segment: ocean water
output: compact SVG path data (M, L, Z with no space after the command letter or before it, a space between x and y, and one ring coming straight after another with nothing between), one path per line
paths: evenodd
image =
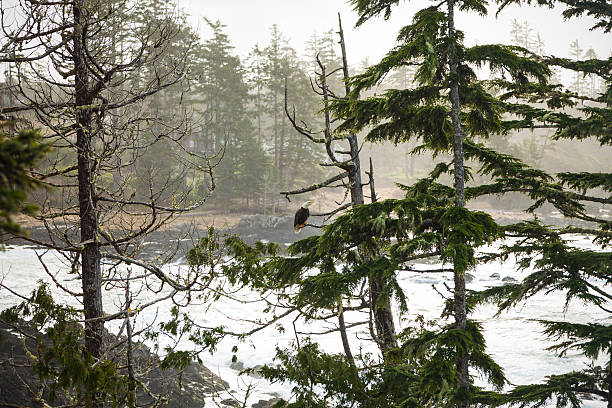
M532 319L610 323L611 317L600 309L580 302L571 302L566 310L564 293L555 292L548 295L540 294L499 315L494 306L481 306L471 317L483 323L488 351L503 368L511 384L528 384L544 380L545 376L583 369L590 362L574 351L560 357L545 349L553 343L545 339L541 332L543 328ZM268 363L273 359L277 347L286 347L296 340L292 318L285 318L241 341L231 337L222 341L214 353L204 352L200 354L205 365L230 384L230 389L217 395L208 396L210 400L219 401L228 398L227 391L242 399L249 390L249 404L276 396L290 397L291 384L269 384L264 380L244 375L238 376L238 371L230 367L233 346L238 346L236 357L246 368ZM48 282L57 301L79 307L78 302L57 285L72 291L80 292L80 281L67 272L69 268L65 260L56 252L28 246L9 246L0 253L0 281L17 293L28 295L42 281ZM209 327L224 326L236 332L245 332L257 327L257 321L271 315L264 312L267 305L258 300L258 295L243 289L213 303L195 299L184 309L197 324ZM430 320L439 316L444 299L438 292L446 294L445 284L452 287L452 273L424 274L406 271L399 273L399 281L408 298L408 313L397 318L396 327L400 331L419 314ZM512 259L503 263L495 262L480 265L469 273L475 277L468 285L468 289L479 289L502 284L501 278L510 277L519 280L530 271L518 272ZM135 330L170 319L171 300L164 300L154 304L134 317ZM156 293L145 290L142 281L132 283L133 307L160 299L170 292L167 287ZM109 314L121 309L125 296L124 291L108 282L105 286L104 311ZM354 354L376 351L371 343L362 339L367 336L365 327L348 330ZM312 335L324 351L342 352L339 334ZM320 323L305 325L301 321L295 324L301 333L296 336L302 340L310 333L319 333L331 328L335 322L330 321L330 327ZM21 299L4 288L0 288L0 310L15 304ZM188 268L180 261L163 267L166 272L177 276L186 273ZM594 248L587 236L572 236L575 245L584 248ZM363 313L347 312L345 316L347 323L364 320ZM160 348L176 344L176 339L161 337L156 342ZM583 400L584 407L605 407L605 401ZM105 326L113 332L119 331L122 321L114 321ZM179 347L189 348L193 345L185 338L178 340ZM415 264L414 268L438 267L443 265L424 265ZM132 268L132 276L142 275L140 268ZM485 252L495 251L496 247L483 248ZM128 273L125 266L116 273ZM277 300L271 296L267 298L272 304ZM476 377L477 383L484 384L483 379ZM149 277L146 282L156 282ZM38 257L44 261L45 269ZM603 365L602 360L594 363Z

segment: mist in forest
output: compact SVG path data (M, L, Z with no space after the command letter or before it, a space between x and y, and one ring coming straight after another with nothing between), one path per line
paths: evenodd
M278 193L309 185L329 175L329 168L319 165L325 161L325 147L311 143L292 126L285 109L284 87L287 83L287 108L296 114L295 119L314 132L322 130L321 99L310 87L320 69L316 62L317 55L329 73L342 64L337 35L338 12L342 17L345 30L349 74L359 74L378 61L393 45L398 31L422 4L402 1L390 20L378 18L357 28L355 14L348 3L341 1L300 2L296 1L182 1L175 6L166 6L180 24L176 47L191 47L189 64L190 76L187 82L158 92L149 106L169 119L188 118L180 147L217 157L211 175L160 167L169 153L178 154L174 149L151 147L135 162L134 175L129 182L138 195L148 182L140 179L143 173L157 175L161 184L184 184L184 200L195 202L208 195L204 210L221 211L227 214L292 212L297 204L288 202ZM457 22L465 31L467 44L478 44L483 41L522 46L541 55L553 54L574 60L603 57L610 54L609 36L588 30L592 18L586 17L560 30L566 24L558 10L532 7L528 11L511 5L498 19L492 6L486 18L459 12ZM551 141L552 129L524 129L503 135L494 135L487 142L500 151L521 158L526 164L550 171L610 171L609 150L589 141L576 146L570 141ZM380 198L401 196L394 183L409 184L431 172L431 157L426 154L409 154L418 143L405 143L395 146L389 143L372 144L365 142L361 151L366 161L372 157ZM562 69L555 69L552 78L566 84L570 90L593 97L604 88L604 80L594 75L581 76ZM389 89L402 89L414 84L415 69L406 67L385 77L369 95ZM319 210L331 207L337 198L332 189L298 199L315 199ZM330 78L330 89L342 96L343 80L339 71ZM4 75L7 85L16 81L15 68L5 63ZM14 88L8 87L3 97L5 105L15 102ZM512 209L513 203L502 204L493 197L490 203L479 203L482 207L499 206ZM42 192L43 199L54 202L53 193ZM477 73L485 80L490 73L483 69ZM119 179L116 174L107 176L117 185ZM37 83L31 82L31 93L37 93ZM56 149L54 159L64 154ZM154 132L159 135L163 128L158 126ZM357 136L363 141L364 131Z
M302 72L302 79L315 77L316 65L314 60L317 53L321 53L332 70L340 65L337 32L337 14L341 14L345 31L347 52L351 74L363 72L368 66L380 60L395 43L398 30L410 22L412 16L425 2L401 2L389 20L380 17L355 28L357 17L348 2L322 0L309 2L268 0L255 2L233 1L211 1L205 2L182 0L178 3L189 15L188 20L204 39L210 37L214 31L203 19L217 20L224 25L223 30L233 48L230 52L239 57L250 79L251 93L257 92L251 64L256 53L280 42ZM571 25L564 20L560 8L546 8L509 6L499 16L495 15L496 6L489 6L489 15L483 18L472 13L458 13L457 23L466 33L466 43L470 45L489 42L522 46L543 55L554 55L576 60L589 58L606 57L612 54L610 35L588 29L594 20L583 16ZM612 171L609 149L601 147L597 141L587 141L577 146L570 141L551 141L552 130L534 129L493 136L489 142L502 152L517 156L530 165L550 172L569 171ZM394 183L407 184L428 174L432 161L428 155L409 154L416 144L393 145L388 143L373 144L365 143L362 152L365 159L372 157L382 197L394 197L402 194ZM310 181L309 176L322 173L317 164L318 151L305 151L287 164L289 180L283 180L284 186L298 187L296 180ZM604 89L604 81L595 75L582 77L559 68L553 75L579 94L584 91L593 96ZM387 77L379 87L380 92L390 88L400 89L411 84L413 73L409 69ZM314 94L308 95L308 87L289 82L290 100L297 91L304 100L310 98L315 111L320 107ZM264 134L275 131L272 115L257 115L258 127ZM297 137L281 148L282 154L290 155L306 141ZM319 206L333 206L331 191L316 197ZM479 203L485 207L490 205L511 209L520 203L504 203L492 198L491 203ZM271 136L264 136L264 150L270 150ZM260 203L247 211L258 211L270 204ZM314 118L314 112L302 109L302 114ZM301 160L309 163L310 167L299 168ZM485 70L480 73L482 79L486 79L489 73ZM288 204L281 201L279 211ZM253 24L252 19L256 14L258 24ZM335 88L342 89L339 80ZM280 108L277 117L285 113ZM281 165L275 157L275 166ZM295 165L296 173L290 170Z

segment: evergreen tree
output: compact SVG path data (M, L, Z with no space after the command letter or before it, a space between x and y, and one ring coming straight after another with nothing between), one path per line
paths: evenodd
M291 125L285 115L284 92L286 83L291 84L292 94L296 96L292 101L298 110L306 114L304 120L309 121L320 108L312 93L308 76L302 68L296 52L289 44L275 24L271 29L270 43L262 49L258 47L251 52L251 81L256 87L255 91L257 120L263 131L266 150L272 155L274 167L271 190L278 192L286 188L292 188L298 185L316 180L319 174L317 163L322 154L311 146ZM272 207L277 207L274 201Z
M486 301L495 302L502 311L538 293L560 294L566 298L566 308L573 299L596 307L608 314L609 318L596 322L574 322L540 321L544 328L544 334L557 343L549 348L562 356L570 350L578 351L588 359L604 359L603 367L593 365L576 369L565 374L549 375L544 383L518 386L498 400L499 404L509 403L522 406L535 405L539 406L555 399L557 406L580 407L584 398L603 398L612 408L612 325L609 321L612 299L609 286L612 280L611 221L604 215L612 202L612 174L604 172L565 172L546 176L549 186L534 184L520 188L505 185L511 190L524 192L533 200L531 211L548 202L564 215L561 226L545 225L537 219L507 226L505 231L512 236L521 238L515 243L508 243L496 257L516 256L520 268L533 271L521 282L472 294L473 305ZM583 55L578 43L573 42L575 59L548 57L543 60L548 64L572 71L577 81L588 75L596 76L606 84L602 92L591 96L581 85L572 84L570 91L560 84L547 86L541 84L527 83L513 88L504 96L504 100L519 101L505 103L511 111L525 114L520 126L549 128L554 130L553 140L570 140L576 143L588 139L596 139L603 149L609 150L612 143L612 59L597 59L591 54L587 60L578 59ZM567 19L584 14L592 15L596 21L593 29L611 30L612 12L598 1L578 3L562 0L544 4L565 6L564 15ZM596 249L580 249L571 244L571 233L588 234ZM588 106L575 107L578 102L588 102Z
M453 17L455 2L447 1L417 12L412 24L403 28L398 37L399 44L380 62L354 78L350 83L354 86L349 102L340 101L334 109L345 118L344 129L360 130L372 125L365 139L372 141L388 140L399 143L418 137L424 144L419 148L437 151L452 151L454 155L452 163L440 163L428 178L407 189L407 197L414 197L424 190L441 201L430 203L444 211L440 222L454 232L439 231L438 246L443 259L452 263L455 279L453 298L448 308L456 321L438 333L430 333L418 339L407 340L405 344L423 345L424 338L435 343L427 357L437 356L433 350L443 345L445 350L454 350L443 363L439 360L423 362L424 378L432 378L432 364L437 366L434 377L444 379L453 391L431 395L432 383L421 387L421 398L437 398L437 401L466 406L475 396L468 372L468 362L477 368L482 361L475 357L476 353L484 351L483 344L469 343L468 338L476 339L477 325L466 318L465 270L476 263L475 248L483 242L467 231L481 230L490 240L498 237L498 229L490 218L480 216L464 208L465 191L471 192L468 198L473 198L472 189L464 190L464 155L481 163L481 173L492 174L497 160L490 161L494 152L477 143L477 138L503 132L502 115L505 111L503 103L488 91L485 83L477 80L474 70L476 66L489 65L493 72L503 73L511 76L515 83L521 83L532 77L543 83L550 72L546 67L527 58L521 48L496 45L466 47L462 44L463 33L454 29ZM394 68L412 64L418 65L415 88L387 91L383 96L358 99L361 91L379 84L383 77ZM360 14L358 25L381 13L389 17L394 1L354 1L355 5ZM486 4L477 2L457 2L458 7L486 14ZM436 181L446 171L454 175L454 188L442 188ZM459 344L448 343L447 331L455 336L465 335L464 339L454 338ZM502 377L491 376L492 382L498 384ZM448 12L439 10L445 2ZM440 370L440 366L450 370L444 374ZM427 232L438 232L428 225ZM411 233L422 232L420 227ZM398 237L398 244L404 240Z
M239 58L233 54L233 48L221 22L206 20L213 36L197 46L194 52L195 60L194 66L199 78L194 85L194 96L190 102L202 118L202 133L196 141L197 147L209 155L222 154L223 158L216 169L217 187L215 195L226 210L232 208L232 199L239 199L249 203L249 198L257 200L262 194L263 184L252 178L251 173L262 178L267 170L267 161L261 153L261 141L258 137L251 121L249 109L249 89L246 79L246 72Z
M19 79L19 92L14 92L14 105L0 108L0 114L12 113L22 122L35 121L41 128L44 142L55 150L36 167L35 178L58 189L56 204L41 199L41 210L35 217L44 223L49 236L41 240L19 233L20 237L59 253L68 265L53 282L75 298L78 310L55 305L43 287L22 304L2 315L14 325L19 319L32 319L33 328L59 334L49 342L36 332L37 354L28 356L40 365L36 372L42 383L49 381L76 392L70 396L74 404L90 407L103 407L108 396L116 406L143 404L135 397L144 384L139 379L146 367L136 367L133 344L141 333L131 330L136 311L151 305L136 300L131 288L147 291L153 275L161 285L170 285L174 291L189 292L192 288L183 278L167 273L154 264L163 260L144 261L137 256L147 232L161 228L173 215L191 209L185 206L186 194L170 183L176 180L176 162L182 159L173 152L182 150L179 142L189 129L183 121L170 120L155 95L185 80L190 55L181 25L166 6L149 10L150 14L144 19L138 5L124 0L60 0L51 2L25 1L7 8L4 1L0 7L14 18L1 19L5 36L0 61L13 63ZM154 172L139 171L139 162L152 145L159 141L175 145L166 151L170 170L160 181ZM104 335L104 324L119 319L126 329L127 338L115 340L127 346L119 348ZM36 137L24 134L22 152L17 147L14 152L29 166L38 147ZM105 289L125 290L125 301L113 305L103 301ZM183 366L190 360L168 348L165 362L170 366ZM82 290L68 291L59 282L68 276L80 281ZM131 275L131 265L137 265L147 271L138 277ZM146 393L148 402L158 405L163 397ZM138 189L134 182L140 176L147 188ZM138 3L143 7L167 2L153 1ZM156 298L153 304L169 297L164 295ZM7 172L16 164L8 160ZM42 394L38 403L46 405Z
M584 94L583 89L585 85L585 79L580 72L574 72L574 82L570 86L570 90L578 94ZM576 61L580 60L583 56L583 49L580 45L578 39L577 39L570 43L570 56Z
M307 59L304 64L308 68L308 72L312 74L319 69L317 62L317 57L322 64L326 67L326 72L330 73L327 79L327 83L330 89L338 92L343 89L342 64L342 60L336 51L336 42L334 36L334 30L328 30L319 36L315 34L310 38L306 44L305 54Z
M603 82L599 79L597 75L587 74L585 80L585 85L588 89L585 89L585 94L595 99L601 91L600 87ZM590 48L584 53L584 58L588 60L595 60L599 59L597 53L592 49L594 48Z
M256 118L257 136L259 142L263 142L264 101L265 75L265 62L263 52L257 44L250 53L247 58L246 75L246 79L251 91L253 100L253 110Z

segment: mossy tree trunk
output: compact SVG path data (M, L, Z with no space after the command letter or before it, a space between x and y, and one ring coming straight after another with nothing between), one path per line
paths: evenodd
M82 277L83 303L85 319L85 344L89 353L96 359L102 355L103 313L102 305L101 282L100 252L97 240L97 221L95 192L92 177L94 163L92 140L92 114L90 110L81 108L92 104L88 87L89 83L88 70L86 65L84 45L86 36L85 29L86 11L82 4L82 0L73 0L73 13L75 24L73 35L73 55L75 74L75 83L76 137L78 176L78 193L79 203ZM96 400L96 395L89 395L87 399L88 406L102 406L102 402Z

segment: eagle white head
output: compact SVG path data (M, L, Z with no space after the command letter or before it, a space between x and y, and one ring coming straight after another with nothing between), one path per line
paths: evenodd
M313 201L309 200L309 201L304 202L301 207L303 208L307 208L313 204Z

